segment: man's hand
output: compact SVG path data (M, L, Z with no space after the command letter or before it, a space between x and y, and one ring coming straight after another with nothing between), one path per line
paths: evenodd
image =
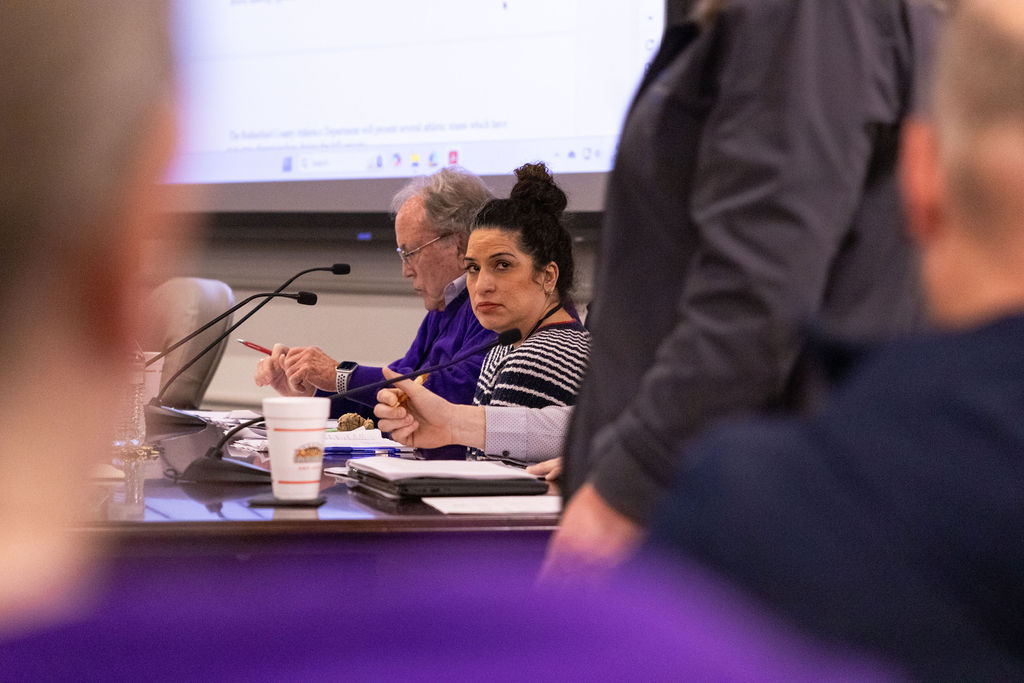
M634 553L642 541L645 534L643 527L615 510L598 494L591 484L587 483L569 500L559 526L551 540L541 572L541 580L545 582L578 582L599 583Z
M318 347L309 347L291 348L284 359L283 365L290 387L303 395L312 395L316 388L334 393L337 385L337 366L338 362L330 357Z
M270 386L280 394L286 396L311 396L315 391L314 387L294 386L290 383L284 367L284 363L290 351L288 347L281 344L275 344L270 356L260 359L257 363L254 379L257 386Z
M548 481L552 481L557 479L561 476L562 470L562 461L561 457L557 457L527 466L526 471L538 477L542 476Z
M391 434L393 439L407 445L424 448L433 448L453 444L457 444L482 448L485 436L485 424L483 407L455 405L411 380L403 380L390 389L383 389L378 392L374 413L379 419L378 428ZM383 371L386 380L400 375L385 367Z

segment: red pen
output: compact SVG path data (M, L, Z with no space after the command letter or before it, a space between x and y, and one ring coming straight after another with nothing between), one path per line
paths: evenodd
M262 346L246 340L241 339L235 340L247 347L271 356L272 351Z

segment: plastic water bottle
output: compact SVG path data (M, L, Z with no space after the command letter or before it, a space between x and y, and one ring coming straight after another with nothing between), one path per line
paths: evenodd
M144 355L140 352L133 357L131 370L128 384L122 393L118 407L118 421L116 425L113 444L115 453L123 460L139 457L139 450L145 440L146 428L143 398L145 376Z

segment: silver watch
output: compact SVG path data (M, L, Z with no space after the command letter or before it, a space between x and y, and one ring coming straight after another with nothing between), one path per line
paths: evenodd
M350 361L341 361L336 367L336 392L340 393L346 391L348 388L349 379L352 374L358 367L357 363Z

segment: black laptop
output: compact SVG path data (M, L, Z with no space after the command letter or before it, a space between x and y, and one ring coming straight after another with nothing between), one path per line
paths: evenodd
M390 498L409 497L452 496L538 495L548 493L548 483L528 474L523 470L489 462L470 463L458 461L416 461L393 458L365 458L348 461L348 477L361 488Z

